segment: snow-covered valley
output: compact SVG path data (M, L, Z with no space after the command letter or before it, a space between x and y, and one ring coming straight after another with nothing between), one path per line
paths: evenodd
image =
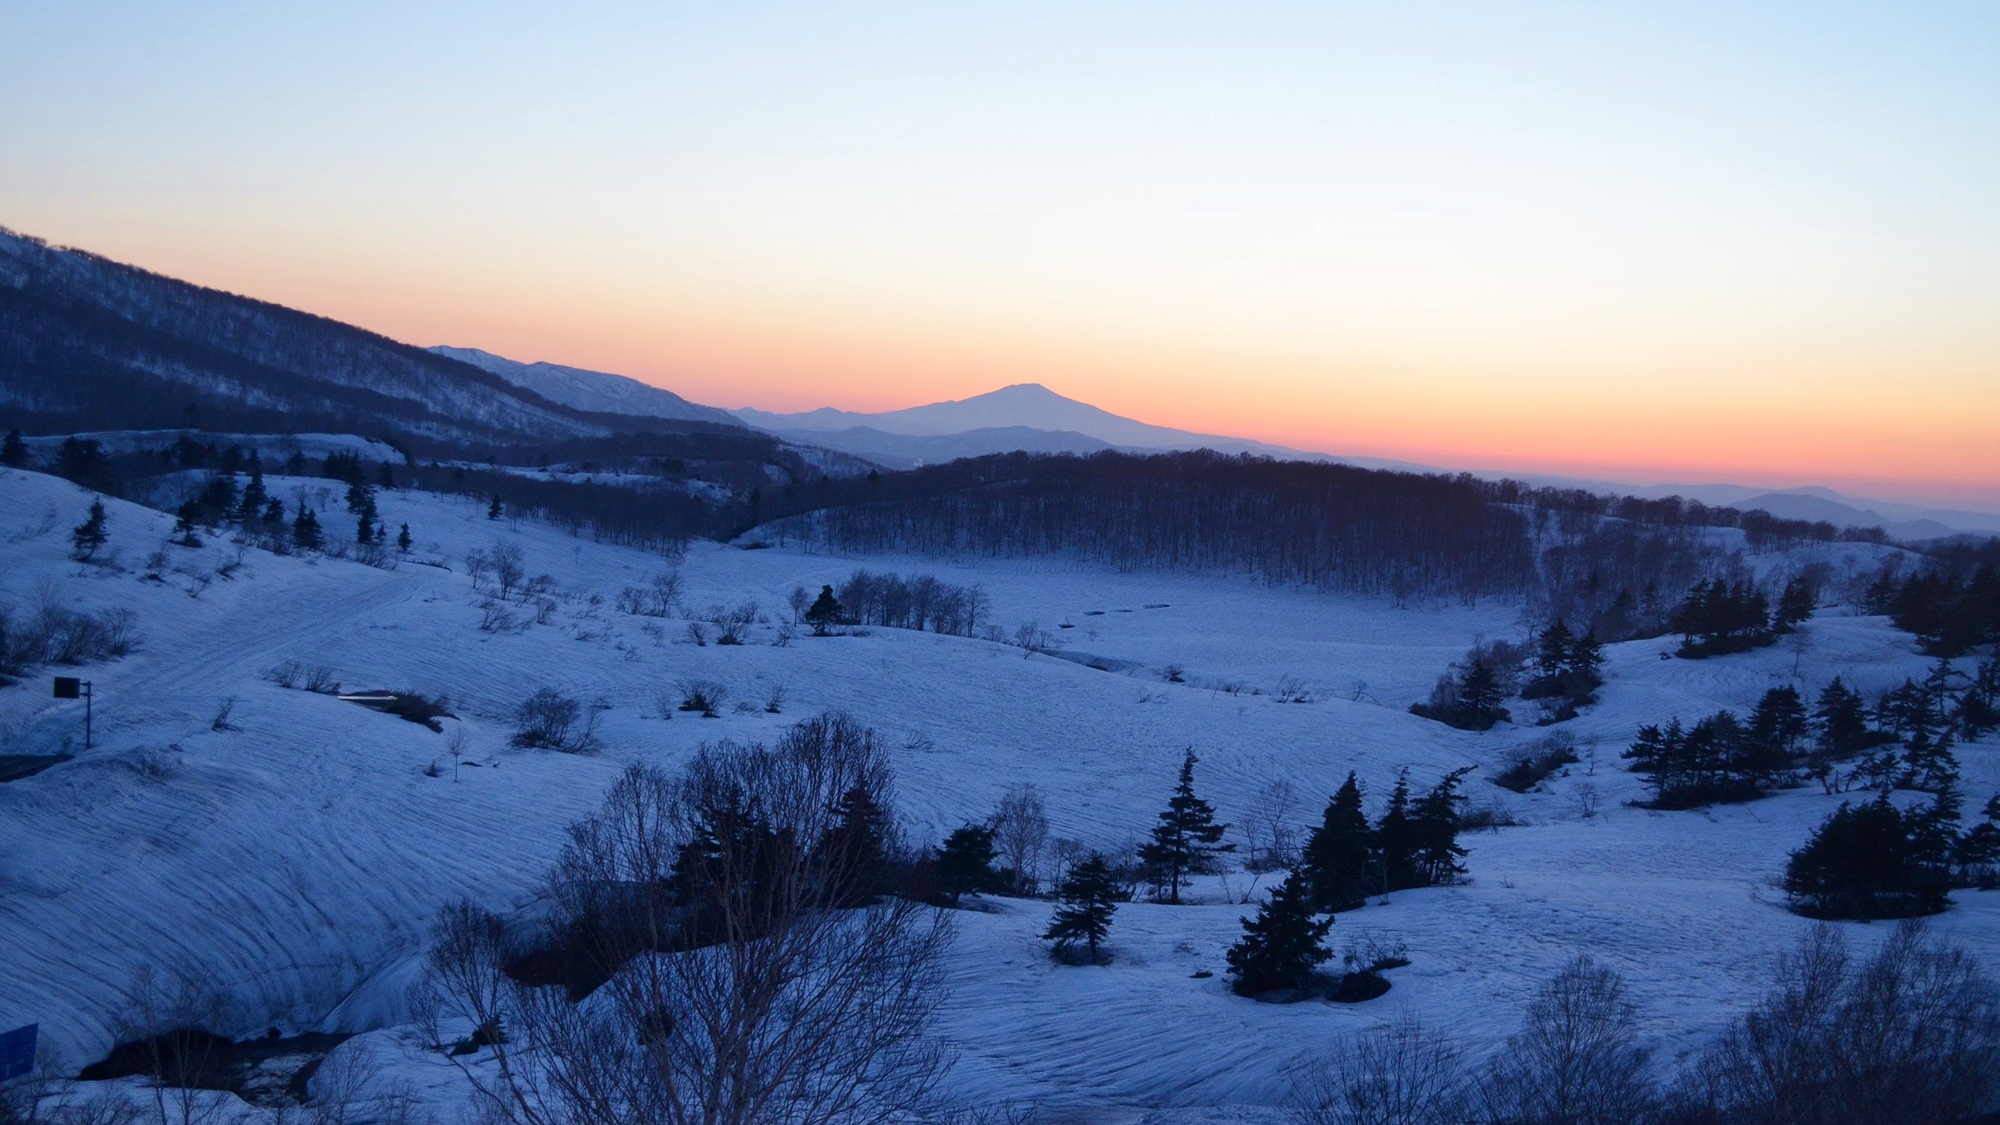
M0 469L0 600L18 619L38 606L130 611L140 643L130 655L75 671L94 684L93 747L83 750L81 705L49 698L47 666L0 690L0 754L71 757L0 790L0 1025L33 1022L74 1067L118 1043L130 985L146 965L215 981L230 997L222 1034L345 1032L397 1082L454 1119L466 1096L457 1068L418 1042L408 1004L438 907L463 894L509 917L529 913L567 823L593 809L626 763L680 764L703 742L772 740L800 717L838 709L876 730L889 746L907 835L925 843L989 814L1008 788L1032 782L1046 802L1052 835L1129 853L1166 799L1185 747L1200 755L1199 787L1225 821L1241 825L1265 785L1287 779L1301 793L1300 829L1352 769L1377 807L1403 768L1419 786L1471 764L1470 795L1511 825L1467 835L1467 883L1398 893L1336 919L1334 948L1365 935L1409 950L1387 996L1363 1004L1259 1004L1229 991L1222 955L1275 877L1235 869L1199 880L1190 906L1132 903L1119 909L1107 968L1060 967L1046 956L1047 901L994 897L959 915L936 1032L957 1051L949 1095L966 1106L1035 1105L1055 1120L1126 1121L1161 1111L1272 1115L1286 1103L1294 1064L1345 1033L1419 1012L1483 1053L1513 1030L1527 997L1562 963L1584 951L1622 972L1663 1063L1696 1054L1753 1000L1805 926L1776 885L1787 855L1843 799L1806 786L1752 803L1673 813L1632 807L1645 788L1618 758L1641 724L1749 708L1772 686L1815 693L1836 674L1871 698L1934 663L1885 619L1824 606L1797 643L1698 662L1672 659L1672 637L1608 645L1602 700L1568 723L1584 759L1525 795L1496 788L1490 777L1550 732L1528 725L1464 732L1407 713L1475 640L1524 636L1520 605L1507 600L1408 606L1234 578L1014 560L850 557L699 542L680 561L579 538L529 520L494 519L476 499L383 489L380 518L415 541L391 566L242 549L215 535L199 549L170 545L172 516L109 499L109 559L74 562L68 537L93 495L58 477ZM786 626L790 591L839 583L861 567L980 585L1005 632L1032 622L1054 639L1045 653L991 640L877 627L823 638ZM514 707L544 686L581 699L599 715L597 752L565 754L510 746ZM450 699L445 734L270 678L286 662L325 667L345 688L407 689ZM1934 929L2000 966L2000 894L1962 890ZM526 577L550 576L537 598L488 607L464 560L502 545L519 548ZM1969 808L2000 789L2000 749L1992 739L1957 746ZM619 592L677 569L682 605L666 618L620 612ZM742 645L694 644L687 627L754 601L759 612ZM729 698L713 720L661 706L689 678L722 683ZM269 477L271 495L338 509L332 481ZM1873 945L1890 927L1848 925L1857 946Z

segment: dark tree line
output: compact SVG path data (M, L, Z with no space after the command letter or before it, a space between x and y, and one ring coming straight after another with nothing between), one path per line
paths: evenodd
M770 527L772 536L840 550L1007 556L1060 555L1130 568L1159 567L1251 572L1276 581L1404 598L1448 596L1465 598L1521 592L1533 579L1533 561L1520 514L1489 502L1483 487L1473 479L1376 472L1335 465L1229 457L1203 451L1149 456L1104 452L1086 457L1013 454L971 459L867 480L824 483L791 499L801 512Z
M840 622L971 636L989 609L987 595L979 585L957 585L923 573L907 579L893 572L873 573L864 569L856 571L838 587L836 612Z

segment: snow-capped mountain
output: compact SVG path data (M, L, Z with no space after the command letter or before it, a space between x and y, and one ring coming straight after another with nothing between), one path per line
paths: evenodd
M743 424L726 411L693 403L673 393L626 376L544 362L522 363L480 349L437 345L427 350L485 370L518 387L530 390L553 402L591 412L719 423L733 426Z
M1337 461L1364 467L1423 469L1408 463L1365 458L1347 458L1287 448L1247 439L1186 431L1140 422L1064 396L1036 383L1023 383L968 398L873 414L826 408L784 415L745 407L732 411L738 419L793 441L809 441L859 455L895 457L909 463L940 459L941 450L964 448L945 456L968 456L1012 450L1088 453L1107 448L1139 451L1209 449L1225 453L1250 453L1286 460ZM894 440L958 438L956 445Z

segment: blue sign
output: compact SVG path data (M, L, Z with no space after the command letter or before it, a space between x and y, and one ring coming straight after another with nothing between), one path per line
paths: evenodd
M31 1024L0 1035L0 1081L6 1081L27 1075L34 1070L38 1024Z

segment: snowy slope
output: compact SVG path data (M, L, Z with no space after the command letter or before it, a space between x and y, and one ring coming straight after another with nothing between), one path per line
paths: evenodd
M112 1042L124 984L147 962L202 972L236 990L231 1032L320 1027L359 1030L416 1088L454 1097L447 1063L414 1051L395 1027L430 915L462 892L502 910L526 909L565 822L592 806L624 762L676 763L703 740L771 738L798 715L846 709L886 736L913 836L935 836L988 812L1007 785L1032 780L1047 798L1054 834L1114 848L1138 838L1164 799L1184 745L1202 754L1198 786L1234 822L1269 779L1290 777L1306 796L1301 820L1354 768L1377 800L1406 765L1419 786L1459 765L1495 766L1546 732L1503 726L1484 735L1453 731L1403 711L1475 636L1516 636L1517 609L1504 603L1407 609L1226 578L1124 572L1042 562L857 559L701 545L681 565L694 613L755 599L774 615L792 586L837 582L859 565L983 583L1004 628L1033 620L1062 640L1060 654L1039 656L990 642L891 630L774 645L775 627L759 624L743 648L686 644L685 622L620 616L610 599L668 564L527 522L489 521L478 503L409 492L382 495L384 520L409 523L418 546L395 570L249 551L231 577L198 582L235 557L234 547L166 548L179 570L151 583L137 565L169 532L170 516L107 501L121 570L69 562L65 538L90 496L55 477L0 470L0 601L20 612L46 596L83 609L131 608L145 640L137 653L83 673L97 684L99 747L0 792L0 1020L35 1021L75 1058L93 1057ZM1666 1054L1693 1051L1744 1003L1800 925L1770 885L1786 854L1838 801L1804 789L1740 808L1660 815L1622 806L1641 789L1615 760L1638 723L1750 705L1770 685L1844 677L1870 691L1927 665L1882 619L1822 614L1806 645L1702 662L1660 660L1666 640L1612 646L1603 703L1569 725L1599 756L1541 792L1517 797L1474 777L1474 798L1509 808L1525 825L1469 838L1471 885L1415 892L1339 917L1333 944L1366 930L1411 950L1388 998L1358 1007L1257 1005L1229 995L1219 973L1252 877L1209 879L1190 908L1131 904L1119 912L1110 969L1057 969L1040 952L1047 904L996 899L994 913L963 913L940 1028L961 1054L952 1089L971 1101L1039 1102L1089 1119L1132 1120L1140 1109L1278 1105L1298 1053L1410 1007L1448 1023L1482 1051L1511 1028L1525 996L1564 958L1587 949L1625 972ZM445 735L261 678L285 659L328 665L347 687L406 687L450 694L476 760L452 779ZM560 592L549 622L489 634L461 559L498 542L516 544ZM604 752L575 758L506 748L509 708L543 684L603 703ZM76 705L48 699L45 670L0 693L0 737L13 753L54 752L78 731ZM782 684L786 714L660 719L654 697L681 676L713 677L754 703ZM1965 892L1939 925L2000 964L2000 896ZM1995 746L1960 746L1971 808L2000 786ZM330 482L272 478L273 493L339 510ZM1288 676L1308 681L1320 702L1278 704L1269 690ZM1586 781L1601 791L1602 815L1583 819L1572 787ZM233 730L210 729L218 699L234 696ZM1162 682L1167 664L1184 665L1188 684Z
M427 350L490 372L512 384L537 393L547 400L586 411L683 420L704 421L733 426L742 424L726 411L692 403L669 391L623 376L543 362L522 363L479 349L439 345Z

